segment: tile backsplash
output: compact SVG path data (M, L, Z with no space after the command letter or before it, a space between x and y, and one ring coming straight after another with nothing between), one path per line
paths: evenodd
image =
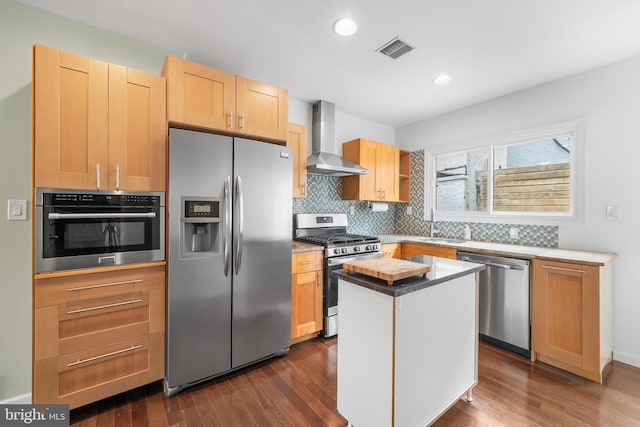
M424 176L425 159L424 150L411 152L411 201L409 205L402 203L389 203L389 209L384 212L372 212L368 207L368 202L341 200L342 180L338 177L309 174L307 184L308 194L306 198L293 198L293 213L344 213L348 215L348 232L358 234L385 234L428 235L430 222L424 220L424 180L415 178ZM473 223L438 221L435 225L439 237L464 238L465 224L470 226L472 240L554 248L558 246L558 226L500 224L490 223ZM518 239L510 238L510 229L514 227L518 228ZM411 206L412 214L407 216L407 206ZM354 214L350 213L352 207Z

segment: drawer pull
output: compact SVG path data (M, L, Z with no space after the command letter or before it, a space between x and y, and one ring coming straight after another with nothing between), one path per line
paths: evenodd
M68 291L77 291L91 289L106 287L122 285L140 283L144 281L141 279L136 279L134 280L101 284L82 287L70 288L69 287Z
M69 311L68 310L67 314L74 314L91 311L108 308L126 305L127 305L136 303L144 301L141 299L138 299L134 300L122 302L110 304L86 308Z
M75 361L66 365L68 367L70 367L89 362L97 360L115 355L131 351L138 349L142 347L142 345L131 345L131 347L120 350L89 358Z
M585 274L586 274L586 271L582 270L572 269L556 267L543 265L543 268L553 270L563 271L576 273Z
M300 264L302 265L306 265L311 264L314 262L312 261L305 261Z

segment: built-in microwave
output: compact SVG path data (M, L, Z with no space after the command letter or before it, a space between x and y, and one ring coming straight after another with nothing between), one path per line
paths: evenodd
M36 192L35 267L37 273L73 269L165 260L165 196L162 192L90 191L37 188Z

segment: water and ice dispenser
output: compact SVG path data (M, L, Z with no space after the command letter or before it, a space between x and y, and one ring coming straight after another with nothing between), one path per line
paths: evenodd
M182 215L181 219L182 227L182 240L181 244L182 250L182 257L186 258L195 257L200 257L204 255L211 255L219 253L221 230L221 219L220 215L222 198L186 198L182 197Z

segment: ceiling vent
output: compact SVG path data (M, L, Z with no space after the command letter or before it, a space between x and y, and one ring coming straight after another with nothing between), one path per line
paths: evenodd
M376 51L381 53L386 56L396 59L414 49L411 45L399 39L399 37L396 37L378 49Z

